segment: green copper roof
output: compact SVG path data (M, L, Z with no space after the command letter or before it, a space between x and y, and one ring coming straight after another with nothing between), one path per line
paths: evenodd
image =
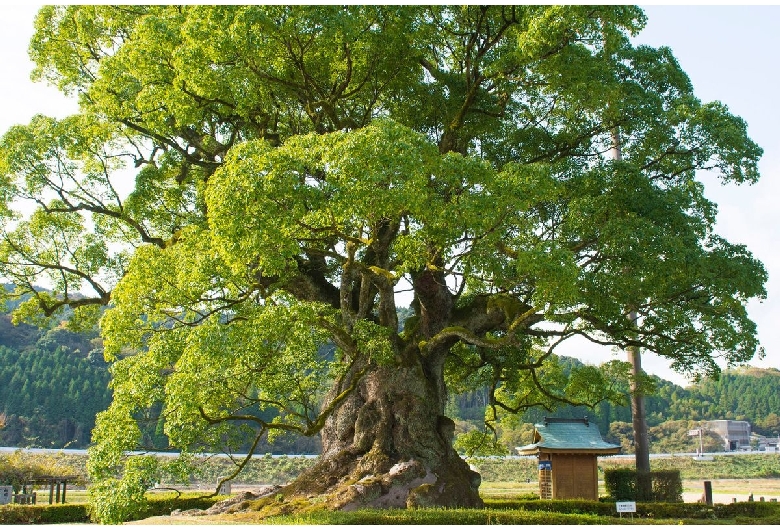
M517 448L519 452L527 454L540 450L563 450L567 451L578 450L608 454L613 454L619 452L620 446L608 443L603 440L597 426L586 419L545 418L545 423L535 425L534 443L526 446Z

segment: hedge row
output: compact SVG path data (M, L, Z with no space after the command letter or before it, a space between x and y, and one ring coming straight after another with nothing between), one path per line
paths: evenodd
M742 517L761 520L767 524L780 524L780 503L754 502L741 502L709 506L701 503L689 503L637 502L634 517L646 519L738 519ZM563 500L535 500L531 501L502 499L485 499L485 505L489 509L534 511L618 517L615 503L611 501Z
M613 525L617 516L615 504L610 502L575 500L539 500L531 501L496 499L487 499L485 510L410 510L364 511L351 515L318 513L309 517L317 518L318 524L438 524L541 524L609 524L610 518ZM690 503L637 503L635 517L640 519L661 520L667 519L682 520L743 520L758 524L780 524L780 503L740 502L710 506ZM0 506L0 525L23 524L89 523L87 506L83 504L61 505L10 505ZM220 498L156 496L149 499L149 508L136 516L140 519L160 515L168 515L176 509L186 510L194 508L206 509ZM299 524L303 523L306 515L297 515Z
M302 514L296 514L271 517L263 520L263 524L278 526L283 525L348 525L352 526L381 525L415 525L419 526L442 525L579 525L583 524L598 525L606 525L615 524L616 520L612 518L588 514L573 514L550 512L513 511L490 509L457 509L422 508L414 509L357 510L348 512L319 510Z
M10 504L0 506L0 525L21 524L60 524L87 523L91 521L87 504L27 505ZM178 497L174 494L155 494L149 496L147 508L136 515L136 520L143 519L154 516L169 515L173 510L208 509L216 502L225 498L225 496L210 497L195 496L191 494Z
M87 512L87 506L83 504L31 505L22 505L11 504L0 506L0 525L21 524L62 524L85 523L90 521Z
M606 470L604 474L605 487L608 495L614 500L633 501L674 502L682 502L683 486L679 470L652 471L646 474L639 474L636 469L622 468Z

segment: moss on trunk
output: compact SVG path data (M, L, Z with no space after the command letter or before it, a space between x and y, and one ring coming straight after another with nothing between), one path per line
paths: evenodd
M318 498L330 508L349 510L364 507L420 507L424 506L475 507L483 506L478 491L480 476L469 467L452 448L454 423L442 414L439 390L443 386L430 381L420 363L405 367L395 366L377 368L363 377L358 388L331 417L322 432L323 453L319 461L283 491L287 496Z

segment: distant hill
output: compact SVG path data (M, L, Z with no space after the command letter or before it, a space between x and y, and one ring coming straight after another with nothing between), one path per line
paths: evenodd
M112 394L108 387L109 376L107 363L103 360L102 343L96 329L86 333L75 333L59 325L46 330L25 324L13 325L9 313L18 305L18 301L8 301L5 313L0 313L0 409L5 425L0 431L0 446L32 446L53 448L70 447L76 448L85 447L89 442L96 414L110 404ZM13 285L5 284L4 288L9 291L13 289Z
M54 448L70 447L81 448L88 444L97 412L106 408L111 403L111 392L108 387L109 375L106 364L99 358L88 358L70 350L67 346L51 344L52 349L34 348L20 351L0 345L0 410L5 418L5 426L0 431L0 446L28 446Z
M10 316L6 314L0 314L0 346L21 350L29 348L35 345L42 333L38 328L26 324L22 324L15 326L12 324Z
M690 409L695 410L701 419L727 419L744 420L750 422L754 432L768 436L780 436L780 370L768 368L744 367L725 371L717 381L706 380L690 388Z

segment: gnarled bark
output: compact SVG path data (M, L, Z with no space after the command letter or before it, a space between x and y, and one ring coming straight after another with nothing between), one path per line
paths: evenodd
M431 380L429 373L420 362L410 362L401 366L377 367L362 377L357 389L332 415L322 430L323 452L318 463L286 488L285 494L326 495L328 507L348 510L363 507L418 507L423 506L478 507L483 505L478 493L480 478L453 449L454 423L444 415L440 390L443 385Z

